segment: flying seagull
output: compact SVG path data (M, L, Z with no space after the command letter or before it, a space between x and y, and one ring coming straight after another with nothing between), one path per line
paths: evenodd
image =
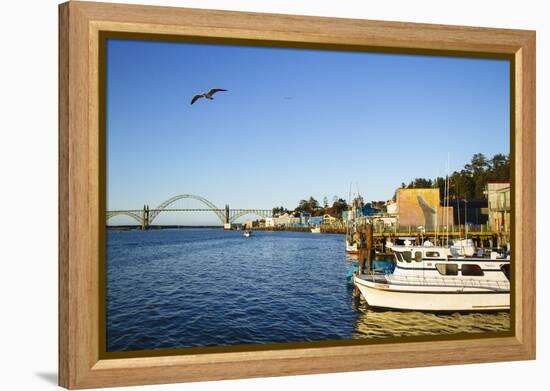
M211 88L207 93L198 94L194 95L191 101L191 105L201 98L205 98L211 100L213 100L213 95L217 92L224 91L228 91L225 89L215 88Z

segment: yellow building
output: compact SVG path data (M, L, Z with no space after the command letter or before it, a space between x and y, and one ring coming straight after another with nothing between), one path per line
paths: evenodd
M333 225L337 223L339 221L338 219L334 217L329 215L330 214L325 214L323 217L323 224Z
M435 229L436 225L440 227L445 226L451 227L454 223L453 218L453 207L440 207L440 200L439 189L435 188L417 188L411 189L401 188L397 190L396 199L397 224L402 228L408 227L415 229L420 226L424 227L427 230Z

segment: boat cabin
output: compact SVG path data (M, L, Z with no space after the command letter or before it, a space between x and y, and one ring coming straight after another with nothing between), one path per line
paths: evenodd
M494 254L490 257L473 257L455 256L447 247L433 246L392 246L396 263L395 268L395 275L408 275L440 277L446 276L460 278L464 277L471 278L483 277L492 280L501 280L505 277L509 281L510 269L509 258L499 258Z

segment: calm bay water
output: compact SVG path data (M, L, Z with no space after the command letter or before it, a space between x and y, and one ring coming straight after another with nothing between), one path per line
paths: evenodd
M352 300L352 289L346 282L346 272L354 260L344 253L343 236L292 232L254 232L252 238L243 238L242 232L199 228L193 229L134 231L108 231L107 246L107 351L127 351L131 350L311 341L446 334L466 332L476 333L509 330L509 313L438 314L392 311L373 311Z

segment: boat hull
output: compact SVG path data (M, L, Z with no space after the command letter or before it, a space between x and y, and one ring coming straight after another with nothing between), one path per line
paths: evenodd
M419 291L403 288L396 289L389 284L365 280L355 275L354 282L369 306L373 307L406 310L431 311L483 311L510 310L510 296L509 291L503 291L450 288L435 290L424 289Z

